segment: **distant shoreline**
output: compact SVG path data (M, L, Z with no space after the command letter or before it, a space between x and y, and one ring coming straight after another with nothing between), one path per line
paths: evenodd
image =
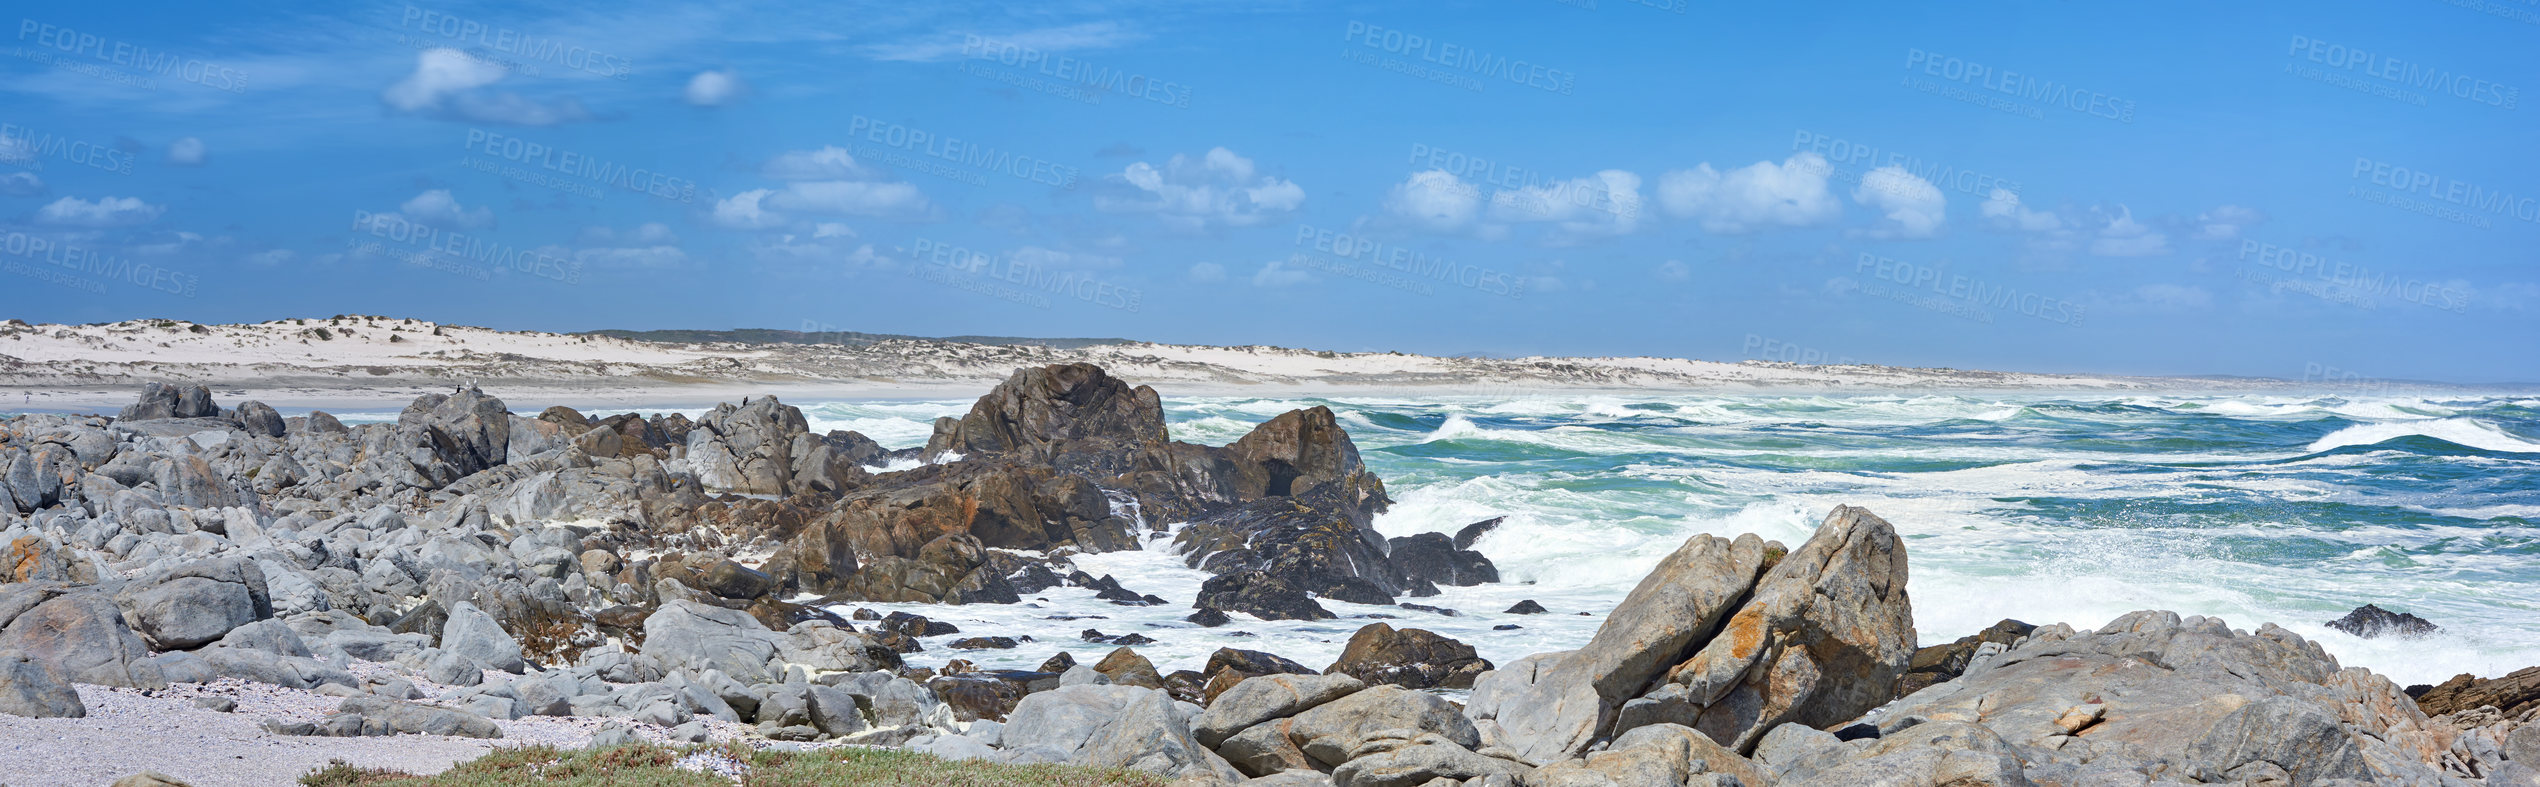
M509 401L535 406L701 408L747 396L772 395L791 401L969 399L1024 366L1081 361L1099 364L1126 379L1186 397L1520 397L1544 395L2254 394L2354 396L2514 394L2540 386L2476 386L2364 379L2332 370L2309 382L2239 377L2140 377L1751 361L1732 363L1655 357L1479 358L1086 340L1040 340L987 337L928 339L872 334L803 334L788 331L656 332L642 335L706 338L745 337L753 341L645 341L602 332L571 334L503 331L398 318L355 316L225 326L155 319L81 326L0 322L0 411L115 412L147 381L199 381L234 399L254 399L284 409L394 410L421 394L474 383Z

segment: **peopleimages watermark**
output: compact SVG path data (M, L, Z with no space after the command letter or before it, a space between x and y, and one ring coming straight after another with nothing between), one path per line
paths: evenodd
M1890 166L1896 166L1936 186L1989 200L1996 188L2018 194L2022 189L2020 182L1976 171L1959 169L1946 163L1926 161L1918 157L1887 150L1837 137L1802 129L1795 132L1791 148L1793 152L1814 152L1824 159L1829 170L1824 174L1842 181L1859 181L1867 172Z
M569 284L579 284L582 271L582 262L532 249L523 249L459 232L447 231L414 222L396 213L381 214L355 210L352 232L407 246L420 253L399 253L375 242L350 241L347 246L356 252L383 253L414 265L484 280L491 276L482 266L508 269Z
M2276 279L2270 288L2279 292L2290 289L2334 302L2346 303L2367 309L2375 308L2368 296L2384 296L2444 311L2467 312L2471 293L2449 285L2373 270L2368 267L2251 239L2243 239L2238 257L2244 262L2309 279Z
M1415 280L1389 271L1360 265L1343 258L1294 252L1284 262L1290 269L1316 272L1338 277L1354 279L1423 296L1433 296L1435 291L1429 282Z
M125 258L105 255L96 250L18 231L12 231L0 236L0 252L29 262L8 262L6 272L104 295L106 281L120 281L138 287L190 298L196 296L200 275L148 263L137 263Z
M573 70L621 80L627 80L632 72L631 62L619 55L592 49L555 37L539 36L409 4L404 6L399 23L401 27L524 59L544 62Z
M433 37L400 35L397 40L402 44L418 51L443 50L455 52L473 62L493 67L506 72L526 76L538 76L541 72L537 65L496 57L479 49L458 49L450 47L447 41Z
M974 251L962 246L921 238L913 242L911 252L918 262L908 273L932 282L1046 309L1051 303L1044 293L1055 294L1095 305L1131 312L1140 310L1143 290L1116 285L1080 271L1050 269L1036 262Z
M981 172L996 173L1031 182L1073 190L1079 179L1079 168L950 136L938 135L923 129L857 114L851 117L847 135L860 142L852 152L856 156L977 185L985 185Z
M1573 94L1575 73L1415 34L1352 20L1345 27L1344 40L1355 48L1342 51L1345 59L1394 71L1416 78L1443 83L1480 93L1487 82L1502 82L1564 95Z
M2510 2L2499 0L2435 0L2438 2L2463 8L2528 24L2540 25L2540 12L2528 6L2539 5L2532 0L2510 0Z
M21 57L99 78L145 88L156 88L155 80L131 81L111 72L94 70L94 63L110 64L227 92L243 93L247 86L246 75L236 69L215 62L150 48L28 18L22 18L18 40L33 44L34 50L19 49Z
M2366 157L2356 157L2349 178L2383 188L2372 189L2357 185L2349 187L2347 196L2478 228L2490 228L2489 216L2501 215L2529 223L2540 223L2540 199L2487 188L2480 185Z
M1539 200L1589 209L1629 219L1635 217L1639 209L1639 200L1617 200L1601 180L1593 178L1562 178L1531 169L1509 165L1500 161L1414 142L1408 161L1414 169L1443 171L1456 176L1470 195L1494 199L1519 200ZM1494 186L1498 191L1492 194L1481 193L1480 186Z
M1402 272L1414 278L1447 283L1491 295L1522 298L1527 285L1524 278L1502 271L1449 260L1350 233L1300 224L1293 239L1296 245L1328 256Z
M1864 285L1863 292L1989 324L1994 321L1991 309L2006 309L2025 316L2078 328L2086 318L2086 306L2065 299L2021 290L2015 287L1991 283L1963 274L1948 273L1939 268L1864 252L1858 255L1855 271L1898 286L1894 287L1875 283Z
M122 175L132 175L135 159L133 154L110 145L56 135L12 123L0 123L0 163L40 169L43 160L52 159Z
M2409 90L2427 91L2508 110L2516 108L2520 89L2414 62L2307 36L2293 35L2287 54L2314 65L2287 62L2285 72L2334 86L2422 106L2428 103L2426 96Z
M1618 0L1627 5L1637 5L1682 15L1689 11L1690 0ZM1574 7L1589 11L1598 11L1598 0L1552 0L1556 4Z
M1848 356L1834 354L1811 347L1749 333L1745 335L1741 353L1749 359L1771 362L1807 365L1857 365L1862 363Z
M971 61L986 61L1044 77L1056 82L1041 82L1026 76L1009 84L1088 103L1099 103L1101 95L1121 95L1187 110L1193 97L1191 86L1063 55L1055 55L1037 48L1000 39L968 34L961 51ZM965 62L964 73L992 79L999 78L991 72L970 70Z
M692 205L698 191L696 181L640 167L636 167L479 128L469 128L462 146L471 156L463 158L460 165L564 191L596 197L597 192L585 189L585 184L593 184ZM538 171L514 170L492 162L474 159L478 154Z
M1981 63L1910 47L1904 64L1909 73L1903 83L1918 90L2006 112L2041 119L2043 115L2035 110L2041 105L2126 123L2132 123L2137 102L2075 85L1999 69ZM1966 88L1917 79L1915 74L1934 77Z
M2366 376L2356 371L2314 361L2306 362L2301 382L2315 388L2350 393L2387 396L2392 392L2392 380Z

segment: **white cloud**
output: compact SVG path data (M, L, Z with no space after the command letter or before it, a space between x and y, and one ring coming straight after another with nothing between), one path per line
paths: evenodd
M812 236L816 239L839 238L854 238L859 236L853 229L842 223L830 222L821 222L815 224Z
M875 60L925 62L994 56L1021 56L1027 53L1046 54L1109 47L1144 40L1144 35L1113 22L1095 22L994 35L964 34L940 34L917 40L873 45L862 48L865 54Z
M250 266L263 267L274 267L287 264L298 258L297 252L287 249L273 249L252 253L244 256L243 261Z
M768 177L787 180L857 180L873 178L875 173L855 160L848 150L834 146L825 146L816 150L790 151L771 158L762 168L762 173Z
M1691 277L1689 267L1680 261L1671 259L1660 264L1655 271L1655 276L1662 281L1680 283L1689 281Z
M915 186L906 182L838 181L800 181L787 184L784 189L770 196L768 206L783 211L862 216L906 216L925 212L931 205Z
M504 76L503 69L494 64L480 61L459 50L446 48L437 48L419 52L415 72L383 91L382 98L392 107L409 112L421 112L441 107L453 94L496 83Z
M93 201L86 201L73 197L64 197L39 209L35 217L38 222L57 225L99 228L129 226L144 224L154 220L164 212L164 206L151 205L138 198L103 197Z
M1885 220L1871 230L1872 236L1894 238L1927 238L1936 235L1945 218L1946 198L1936 186L1896 164L1875 169L1863 175L1852 196L1855 201L1881 212Z
M1479 190L1451 173L1441 170L1430 170L1413 174L1405 181L1393 187L1385 199L1384 208L1393 214L1431 231L1447 232L1461 229L1468 225L1479 215L1481 202Z
M0 177L0 194L11 196L31 196L44 193L45 185L41 178L32 172L16 172Z
M823 235L816 232L809 237L787 232L770 241L753 244L749 249L763 262L837 270L849 273L889 266L895 264L878 253L873 245L852 243L851 236Z
M2031 210L2022 205L2017 194L2006 189L1996 188L1990 194L1988 199L1979 206L1979 214L1997 226L2027 232L2050 232L2062 228L2062 221L2052 212Z
M492 226L496 221L490 208L481 206L471 209L460 205L446 188L424 191L400 205L400 212L410 220L429 226L451 229L479 229Z
M1096 206L1109 212L1154 212L1176 225L1192 229L1214 226L1249 226L1263 223L1296 210L1306 198L1303 189L1292 182L1269 176L1257 176L1254 162L1220 146L1197 158L1177 153L1162 169L1144 162L1135 162L1114 178L1135 190L1123 196L1102 195L1096 197Z
M199 166L205 163L207 156L206 144L196 137L185 137L170 143L167 152L167 163L178 166Z
M2160 256L2170 254L2166 235L2134 220L2128 208L2120 204L2118 214L2108 218L2091 243L2090 253L2098 256L2123 257ZM2105 216L2104 211L2098 211L2099 215Z
M733 229L762 229L780 225L783 221L783 217L764 209L761 204L773 192L769 189L757 189L739 193L718 202L712 210L712 219L716 224Z
M585 120L589 114L575 101L568 98L545 104L511 93L485 94L478 91L501 80L506 74L501 66L479 60L465 52L448 48L435 48L418 53L415 72L381 92L382 101L402 112L476 122L535 126Z
M2239 238L2245 229L2264 222L2267 217L2261 212L2250 208L2233 205L2223 205L2196 216L2197 231L2195 237L2210 240L2233 240Z
M1718 233L1742 233L1775 226L1796 227L1825 223L1839 215L1842 207L1826 185L1831 168L1816 152L1801 152L1778 164L1766 161L1722 173L1705 163L1692 170L1672 171L1661 176L1657 188L1658 203L1671 216L1697 219L1706 231Z
M1227 277L1227 272L1223 266L1217 263L1209 262L1203 262L1192 265L1188 270L1187 277L1194 282L1209 283L1223 282Z
M1492 195L1490 215L1494 220L1513 223L1552 222L1568 233L1585 236L1621 235L1636 230L1641 210L1640 176L1621 170L1603 170L1590 177L1498 191Z
M1259 287L1286 287L1312 282L1313 278L1308 272L1285 268L1282 260L1272 260L1253 275L1252 284Z
M683 90L683 99L691 105L704 107L721 106L738 97L745 86L734 70L706 70L693 75Z

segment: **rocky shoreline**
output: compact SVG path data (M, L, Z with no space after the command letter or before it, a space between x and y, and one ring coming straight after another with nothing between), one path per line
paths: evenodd
M180 696L200 714L253 714L260 743L413 735L436 741L531 739L597 747L633 740L908 747L946 757L1131 767L1202 784L1477 785L2379 783L2540 785L2540 669L2405 690L2271 624L2243 632L2210 618L2140 611L2092 631L2011 621L1949 644L1917 649L1903 540L1869 510L1841 506L1803 544L1697 535L1660 563L1578 648L1494 665L1463 643L1416 627L1368 623L1328 667L1228 646L1194 669L1160 670L1137 646L1251 620L1333 619L1321 599L1422 609L1419 598L1500 579L1474 542L1488 520L1453 534L1383 535L1372 524L1392 501L1328 408L1282 413L1225 447L1172 441L1157 392L1077 362L1019 369L960 417L940 419L925 447L893 452L854 432L811 433L801 412L769 396L686 415L588 417L562 406L524 417L475 387L418 397L394 422L348 426L322 412L288 418L253 400L224 408L204 386L151 384L118 416L23 415L0 423L0 714L0 729L29 742L86 716ZM1184 618L1198 629L1083 633L1115 649L1083 665L1063 651L1034 670L910 666L904 656L934 644L962 651L1035 647L1029 639L859 608L862 603L1015 604L1054 586L1085 588L1110 605L1176 604L1078 568L1071 556L1142 548L1154 541L1210 575ZM172 776L205 784L285 783L299 774L243 758ZM0 756L36 774L72 752L30 743ZM2403 634L2426 622L2398 616L2352 622ZM241 690L294 699L242 703Z

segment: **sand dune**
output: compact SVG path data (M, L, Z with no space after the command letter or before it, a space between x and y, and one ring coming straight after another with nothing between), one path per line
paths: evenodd
M1182 394L1359 393L1502 396L1599 390L1795 391L2237 389L2283 384L2263 381L2038 374L1860 365L1811 365L1750 361L1734 363L1650 357L1484 359L1380 353L1343 353L1263 346L1217 347L1130 342L1066 348L898 338L865 344L664 343L590 335L497 330L391 317L353 316L228 325L149 319L81 326L0 321L0 408L41 409L108 408L130 401L131 389L152 380L192 381L281 406L385 405L471 381L518 404L707 403L753 393L832 398L967 397L1021 366L1072 361L1095 362L1121 376Z

